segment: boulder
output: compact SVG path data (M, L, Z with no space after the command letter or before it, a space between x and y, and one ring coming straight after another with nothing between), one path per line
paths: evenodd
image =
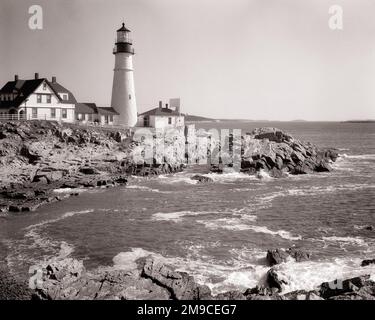
M94 174L98 174L98 172L95 168L86 166L85 167L81 167L79 170L80 173L81 171L81 173L89 175Z
M319 290L320 296L326 299L336 296L339 296L357 293L361 288L368 286L374 286L375 283L368 279L371 277L368 275L353 278L345 280L337 280L330 282L326 282L321 284Z
M369 266L367 265L375 264L375 259L366 259L368 260L363 260L361 264L362 267Z
M289 256L289 254L283 250L281 249L277 249L273 250L268 250L267 253L266 259L269 265L272 266L279 264L286 261Z
M206 183L213 182L213 179L212 178L201 175L195 175L190 178L191 180L195 180L199 182L200 183Z
M286 280L280 278L279 274L277 272L274 268L271 268L267 273L267 283L270 288L275 288L279 290L281 292L283 288L283 285L288 284Z
M287 255L288 254L296 260L296 262L307 261L311 259L311 253L301 250L294 248L290 248L286 250Z
M288 141L288 142L293 140L292 136L276 128L258 128L254 130L250 133L250 134L254 136L255 139L268 139L269 141L273 141L279 143L286 141Z
M183 300L197 300L210 296L210 289L206 286L201 286L195 283L194 279L186 273L182 272L177 272L172 270L161 262L148 258L145 262L142 273L142 277L150 278L152 281L165 288L169 291L172 299Z

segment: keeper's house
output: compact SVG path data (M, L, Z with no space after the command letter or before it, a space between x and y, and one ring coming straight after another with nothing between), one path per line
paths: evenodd
M77 101L72 93L56 81L56 77L52 77L52 81L49 81L45 78L39 78L39 74L35 72L35 78L31 80L20 80L16 74L14 81L10 81L5 84L0 91L0 120L52 120L66 122L75 122L75 105Z
M178 128L184 126L184 115L180 111L180 103L179 99L171 99L169 106L167 103L164 108L162 101L159 101L159 107L155 108L143 113L138 115L137 127L166 128Z

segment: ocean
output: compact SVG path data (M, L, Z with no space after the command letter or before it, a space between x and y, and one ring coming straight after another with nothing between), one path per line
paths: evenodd
M6 261L12 273L19 277L27 278L30 267L52 258L58 259L68 257L82 259L87 269L106 268L132 269L136 267L135 261L139 258L150 255L160 259L178 270L189 272L200 284L206 284L216 293L236 289L245 289L263 283L268 269L265 259L267 249L297 247L312 253L312 261L298 262L290 260L276 267L288 281L284 292L300 289L313 289L322 282L364 274L370 274L375 278L375 265L360 268L361 260L375 258L375 231L367 230L366 226L375 225L375 123L305 122L274 122L224 121L200 123L197 127L209 128L237 128L244 133L258 127L270 126L285 130L297 138L314 143L321 147L336 147L341 156L334 165L334 171L275 179L264 174L259 177L228 171L222 174L208 174L215 182L208 184L198 184L189 178L201 169L194 166L181 173L149 178L132 177L127 186L107 189L103 188L80 192L80 196L42 207L35 212L0 216L0 258Z

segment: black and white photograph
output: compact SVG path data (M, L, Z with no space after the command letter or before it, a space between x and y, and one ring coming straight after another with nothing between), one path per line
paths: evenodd
M173 315L236 316L236 302L251 306L254 301L265 300L282 305L287 301L322 300L375 300L375 1L368 0L0 0L0 300L137 300L131 319L149 316L171 319ZM177 310L165 303L185 301Z

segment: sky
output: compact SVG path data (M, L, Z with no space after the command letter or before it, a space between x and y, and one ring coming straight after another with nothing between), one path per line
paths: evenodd
M375 1L369 0L142 0L0 0L0 86L18 75L22 79L32 78L37 71L42 78L56 76L59 83L71 90L79 102L95 102L100 106L110 106L114 61L113 49L116 31L123 21L131 31L136 54L133 60L138 113L157 106L159 100L180 97L182 113L218 118L265 120L285 120L338 121L352 119L375 119ZM343 30L331 30L328 25L329 9L333 4L343 7ZM29 29L29 6L39 4L43 10L43 30Z

